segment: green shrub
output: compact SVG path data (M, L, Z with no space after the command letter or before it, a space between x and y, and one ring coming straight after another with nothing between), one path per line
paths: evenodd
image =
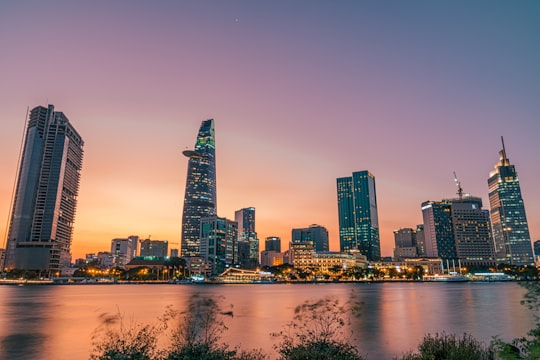
M160 323L152 325L134 324L125 327L123 315L119 313L114 315L102 314L100 317L102 323L95 332L92 340L93 344L93 349L91 355L91 360L151 360L158 359L160 356L157 346L158 338L164 328L164 323Z
M232 315L232 311L223 311L217 299L194 297L191 300L187 310L181 313L168 309L156 324L131 324L125 327L123 316L119 313L112 316L105 314L100 317L102 323L94 333L91 360L255 360L263 360L267 358L260 350L242 351L236 348L230 349L228 345L221 343L221 334L227 330L224 318ZM170 340L170 346L164 350L160 350L158 346L159 341L164 338ZM166 331L174 320L179 320L170 333Z
M307 302L295 308L295 314L292 321L280 332L272 335L281 338L281 342L274 347L282 360L321 360L325 359L346 360L363 360L356 348L352 346L344 335L345 327L349 323L344 316L351 313L335 299L326 298L312 303Z
M491 346L494 351L497 355L498 359L507 360L521 359L530 360L535 360L540 359L540 317L537 315L540 308L540 283L537 281L532 281L528 282L520 282L519 284L527 290L521 303L523 305L527 306L533 313L536 320L536 327L528 332L526 336L512 340L509 344L497 338L492 341Z
M436 333L435 335L427 334L418 347L418 353L410 353L403 356L401 360L489 360L494 359L492 352L483 344L470 335L464 333L463 337L458 337L453 334L448 335L444 333L440 334Z

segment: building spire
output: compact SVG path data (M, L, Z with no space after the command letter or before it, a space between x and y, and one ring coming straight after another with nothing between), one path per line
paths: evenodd
M501 162L503 166L507 166L509 165L509 161L506 155L505 145L504 143L504 139L502 135L501 137L502 149L500 152Z

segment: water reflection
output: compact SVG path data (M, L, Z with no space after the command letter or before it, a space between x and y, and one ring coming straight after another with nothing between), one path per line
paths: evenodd
M55 307L53 302L54 298L54 288L47 286L42 287L17 287L16 291L9 291L3 292L1 309L0 332L0 359L46 359L43 350L48 348L48 342L52 335L47 329L48 322L50 321L51 309Z
M239 346L246 349L260 348L275 358L275 352L272 347L278 340L269 335L273 332L279 332L293 317L295 307L306 301L313 301L329 296L357 305L361 309L360 316L351 318L350 337L358 346L362 355L367 355L368 359L389 359L415 347L426 333L446 332L460 335L466 332L485 342L498 335L507 340L523 335L535 325L529 310L519 304L525 290L515 283L485 284L385 283L376 284L221 285L214 286L180 285L133 285L13 286L0 286L0 359L34 359L39 360L88 359L92 345L91 340L95 329L100 325L99 315L121 313L127 321L140 323L155 322L168 306L183 312L193 296L219 298L224 308L232 308L233 316L225 319L228 329L222 339L232 347Z
M471 334L488 345L495 335L508 340L523 335L535 325L529 311L519 304L524 291L518 284L415 284L411 283L395 284L373 284L367 288L358 287L352 296L363 301L362 318L354 320L353 330L359 334L357 343L363 354L370 359L390 359L407 351L415 349L426 333L454 333L460 336L465 333Z

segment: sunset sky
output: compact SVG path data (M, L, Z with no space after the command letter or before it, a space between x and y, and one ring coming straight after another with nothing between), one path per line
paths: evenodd
M235 209L255 206L259 239L272 235L280 236L284 245L290 241L292 228L320 224L329 230L331 250L339 250L336 179L364 169L375 174L383 256L393 254L393 230L422 223L420 202L456 196L453 171L457 173L465 192L481 197L488 209L487 178L498 158L500 135L504 136L508 156L518 171L533 242L540 237L540 2L536 1L214 1L20 1L0 1L0 234L4 240L27 108L50 103L65 113L86 143L72 250L74 260L90 252L109 251L111 239L133 235L169 241L169 248L179 248L181 221L187 162L181 151L193 147L200 122L214 117L216 130L217 193L218 215L233 219Z

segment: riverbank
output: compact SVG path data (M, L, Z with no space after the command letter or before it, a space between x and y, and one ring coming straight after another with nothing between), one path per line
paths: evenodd
M248 282L244 281L230 281L226 282L218 281L179 281L157 280L125 280L89 278L56 278L52 279L33 280L23 279L0 279L0 285L22 286L31 285L139 285L143 284L150 285L243 285L262 285L285 284L363 284L392 283L424 283L441 282L446 283L465 282L486 283L509 282L517 282L525 280L512 279L508 278L500 279L470 278L457 280L438 278L430 278L413 280L411 279L373 279L351 280L295 280L259 282L257 281Z

